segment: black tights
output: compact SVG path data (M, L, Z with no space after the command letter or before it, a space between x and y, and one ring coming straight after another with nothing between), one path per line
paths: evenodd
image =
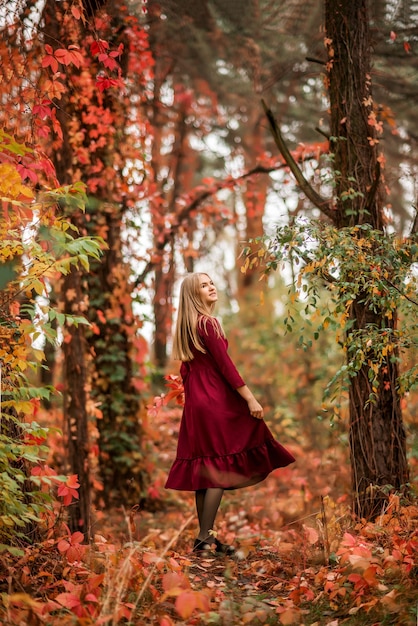
M201 540L206 540L210 536L209 531L213 529L214 523L224 490L221 488L209 488L195 491L195 498L200 530L198 537Z

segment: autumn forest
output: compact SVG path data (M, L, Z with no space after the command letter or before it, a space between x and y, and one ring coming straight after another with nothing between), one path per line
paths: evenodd
M418 622L418 133L418 2L412 0L19 0L0 1L0 625L269 626L415 626ZM215 525L219 537L236 548L234 554L192 552L197 526L193 493L164 489L175 454L184 398L180 367L172 353L180 283L191 272L209 273L219 291L215 312L228 337L230 355L264 409L264 419L273 434L296 458L296 463L273 471L261 484L225 492Z

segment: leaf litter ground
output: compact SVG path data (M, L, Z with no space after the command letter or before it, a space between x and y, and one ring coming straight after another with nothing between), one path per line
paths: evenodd
M349 511L349 464L346 451L341 446L319 452L306 450L291 442L285 442L296 456L297 463L274 473L262 483L251 488L225 493L216 526L219 539L237 547L235 558L193 554L191 549L197 532L193 494L163 490L163 485L175 450L180 411L163 409L148 426L148 438L151 443L149 471L153 478L146 507L127 510L95 511L95 538L92 546L80 546L77 533L65 539L57 532L42 544L25 549L21 557L0 555L0 625L61 624L121 624L170 626L180 624L235 626L250 624L329 626L352 625L417 625L418 506L393 495L375 523L354 520ZM416 475L416 466L412 460L412 472Z

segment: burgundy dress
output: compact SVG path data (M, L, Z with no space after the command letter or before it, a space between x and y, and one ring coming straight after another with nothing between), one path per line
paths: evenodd
M275 441L265 422L251 416L247 403L236 390L245 384L227 352L228 343L224 337L218 337L214 325L218 323L212 318L207 318L206 328L200 323L198 332L207 353L203 353L193 348L194 357L192 361L182 363L180 372L184 383L185 403L180 428L176 458L172 466L165 487L173 489L191 491L213 487L232 489L252 485L263 480L274 469L287 466L296 460L279 442Z

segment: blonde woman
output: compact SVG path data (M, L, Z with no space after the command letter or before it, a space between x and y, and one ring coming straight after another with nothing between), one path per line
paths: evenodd
M233 548L220 542L216 537L213 528L218 509L225 489L235 489L255 484L263 480L272 470L289 465L296 459L275 440L263 420L263 409L241 377L227 352L228 344L220 324L212 314L217 298L217 291L212 280L206 273L192 273L185 278L181 286L177 321L173 345L173 357L182 361L180 372L184 383L185 401L179 434L176 458L169 473L166 488L195 492L196 506L200 529L193 548L195 552L213 550L217 553L233 554Z

